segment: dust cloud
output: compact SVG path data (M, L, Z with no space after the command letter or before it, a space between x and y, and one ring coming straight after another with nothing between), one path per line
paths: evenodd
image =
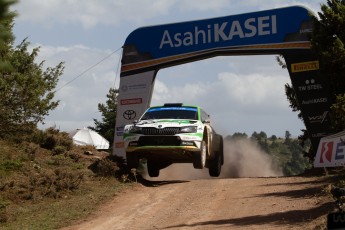
M217 178L234 178L257 177L272 177L283 176L282 170L273 164L273 160L268 154L261 150L257 144L249 139L237 139L235 140L224 140L224 164L222 167L221 175ZM151 180L183 180L206 179L210 179L209 173L207 168L203 169L194 169L192 163L184 164L174 164L160 171L160 176L156 178L152 178L144 173L144 178Z
M221 176L226 177L272 177L283 176L282 169L274 165L273 161L270 155L261 150L259 146L255 142L248 139L239 139L235 140L229 140L224 142L224 164L222 168L222 172Z

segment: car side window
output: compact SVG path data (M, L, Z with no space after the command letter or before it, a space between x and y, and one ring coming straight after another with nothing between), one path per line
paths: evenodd
M209 116L204 110L200 109L201 113L201 121L204 122L207 120L209 120Z

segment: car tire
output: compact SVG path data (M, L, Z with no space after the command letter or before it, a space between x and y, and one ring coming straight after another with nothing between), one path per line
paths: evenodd
M207 145L205 140L203 140L201 144L201 151L193 154L193 167L197 169L202 169L204 168L206 164L207 150Z
M160 169L156 166L154 162L148 160L147 163L147 167L148 175L151 177L158 177L160 172Z
M129 169L136 168L140 167L139 166L139 159L136 153L135 155L131 153L126 153L126 159L127 165Z
M218 149L215 153L215 155L214 159L210 160L209 163L209 175L212 177L217 177L219 176L221 172L221 168L223 163L223 143L222 140Z

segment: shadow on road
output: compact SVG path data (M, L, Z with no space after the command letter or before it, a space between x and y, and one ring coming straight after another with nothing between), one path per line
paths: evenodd
M302 185L311 184L309 185L316 184L321 184L326 180L320 179L316 180L312 180L302 181L294 182L278 183L273 183L260 185L265 187L270 186L278 186L283 185L281 186L296 185Z
M207 226L211 228L218 226L224 227L239 226L245 227L246 226L264 225L267 224L279 226L285 226L289 225L294 226L307 223L315 219L324 215L332 210L334 206L333 202L329 202L317 207L307 210L293 210L285 212L274 213L267 215L256 215L237 218L223 219L211 221L196 222L192 224L184 224L166 227L165 229L174 228L192 227L203 226Z
M157 187L166 185L170 184L187 183L191 181L186 180L179 180L163 181L150 181L143 178L139 178L141 179L137 179L139 180L137 181L146 187Z
M295 199L298 199L318 196L322 193L322 189L319 187L311 187L309 188L299 189L290 191L278 192L267 193L258 195L258 196L247 197L245 198L262 197L287 197Z

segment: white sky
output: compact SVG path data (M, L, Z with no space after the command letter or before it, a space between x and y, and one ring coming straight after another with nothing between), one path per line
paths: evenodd
M17 44L27 37L34 47L41 46L39 60L46 60L46 66L55 66L61 61L65 62L65 71L59 82L55 99L60 100L60 105L46 117L44 128L55 126L63 131L67 131L93 125L93 118L101 119L97 104L106 102L106 95L110 88L119 84L119 65L121 49L79 77L79 75L121 47L129 33L139 27L160 24L202 19L239 14L294 5L305 5L316 13L320 11L320 4L327 0L287 0L283 1L273 0L219 0L215 1L203 0L193 1L187 0L46 0L22 0L13 7L19 14L15 21L14 32ZM170 102L180 102L199 105L210 114L214 127L220 134L227 135L236 132L244 132L250 135L255 131L283 137L287 129L294 136L300 135L304 125L290 109L284 91L284 83L291 83L287 70L282 70L275 60L275 56L234 56L230 57L218 57L160 70L157 77L152 102L152 106ZM76 79L67 85L72 79Z

